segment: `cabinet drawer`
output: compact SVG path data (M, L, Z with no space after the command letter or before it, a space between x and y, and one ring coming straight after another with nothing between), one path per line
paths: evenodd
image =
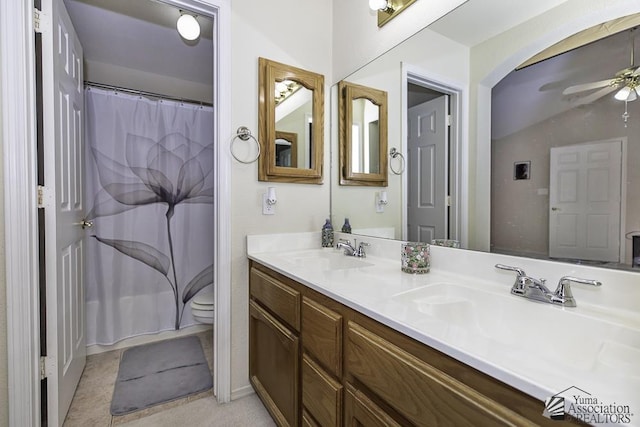
M324 427L329 427L333 426L337 427L342 425L342 385L335 380L305 354L304 353L302 361L302 400L304 408L313 418L318 424Z
M354 322L349 322L346 347L346 374L354 377L401 414L416 425L494 426L499 425L533 425L533 423L419 359Z
M250 295L282 320L292 326L296 331L300 331L300 303L301 297L299 292L281 282L252 267L250 275Z
M302 422L301 420L302 427L322 427L317 424L309 414L306 410L303 409L302 412Z
M322 305L308 298L303 297L302 310L302 343L309 353L313 355L324 367L337 377L341 377L342 373L342 316Z
M377 427L402 427L387 414L365 395L360 391L354 388L352 385L347 383L346 387L345 402L345 425L349 427L354 426Z

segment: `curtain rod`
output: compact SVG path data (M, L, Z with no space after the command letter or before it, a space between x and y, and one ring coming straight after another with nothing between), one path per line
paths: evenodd
M183 98L174 97L156 93L120 87L113 85L106 84L88 81L84 81L85 88L87 86L110 90L131 94L160 99L175 101L183 103L197 104L202 106L213 107L213 104L201 101Z

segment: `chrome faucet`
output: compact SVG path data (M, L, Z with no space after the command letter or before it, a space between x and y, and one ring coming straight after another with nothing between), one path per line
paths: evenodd
M358 245L357 241L358 240L354 239L354 245L352 246L349 240L339 239L339 241L336 245L336 249L344 249L344 254L348 256L353 256L363 258L367 256L364 250L364 246L369 246L369 243L363 242Z
M339 241L336 245L336 249L344 249L344 254L352 257L356 250L351 244L349 240L341 239L339 239Z
M551 292L545 285L546 279L537 279L527 276L525 272L521 268L509 266L501 264L496 264L495 267L501 269L516 272L516 278L515 282L511 289L511 293L529 299L563 306L564 307L576 307L576 303L571 291L570 282L580 283L595 286L600 286L603 284L599 281L590 279L583 279L571 276L562 276L555 291Z

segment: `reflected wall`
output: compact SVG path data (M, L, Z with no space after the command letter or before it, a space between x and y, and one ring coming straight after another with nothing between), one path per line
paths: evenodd
M408 69L431 80L450 83L466 88L469 75L469 48L428 29L424 30L400 44L388 52L345 78L350 82L385 91L388 97L388 150L395 148L406 154L406 148L401 136L407 119L403 115L402 103L406 101L406 88L401 83L404 73ZM403 213L402 207L406 204L406 172L398 176L388 169L388 187L347 187L339 185L338 108L338 91L335 85L331 91L331 204L332 220L335 228L339 229L345 218L349 218L354 234L361 234L402 239ZM376 193L382 190L387 191L388 204L384 208L384 212L376 212ZM388 163L398 169L397 160L388 159ZM467 135L462 135L463 145ZM466 103L461 109L467 110Z

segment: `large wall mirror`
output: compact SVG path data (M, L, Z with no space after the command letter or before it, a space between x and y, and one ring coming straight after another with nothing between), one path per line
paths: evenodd
M489 35L475 42L471 33L456 35L449 28L460 28L480 6L481 0L470 0L443 18L344 78L356 84L379 88L388 92L389 118L389 148L396 147L406 158L406 163L428 160L445 170L446 184L427 183L443 190L435 198L444 199L447 237L460 240L463 248L634 271L632 237L640 234L640 120L640 100L624 102L614 98L620 87L588 85L610 79L628 67L632 43L627 29L639 25L630 20L620 28L610 22L597 28L617 28L611 34L595 36L598 41L578 47L560 44L560 51L516 71L518 65L559 41L541 31L537 39L522 30L520 50L529 51L508 69L496 71L503 63L491 58L489 48L502 49ZM390 173L386 191L388 202L382 213L377 212L375 188L352 197L347 196L332 172L332 218L337 223L348 216L355 234L409 240L409 198L412 191L429 188L405 171L400 177ZM429 115L419 132L434 129L439 115L446 114L448 123L460 132L458 146L452 144L443 157L420 156L410 150L411 110L414 105L429 103L440 98L446 103L441 112ZM557 205L554 194L559 190L565 198L577 194L579 189L564 178L581 175L592 188L584 198L605 199L604 185L612 177L619 177L619 186L610 191L622 197L612 199L618 210L612 217L614 225L599 214L568 224L568 218L553 218L566 207ZM623 157L618 161L615 153L612 172L595 174L587 172L565 173L553 168L554 151L566 148L580 150L594 144L603 144ZM553 238L562 238L561 246L590 241L593 246L610 246L609 256L592 256L581 253L553 252ZM578 7L569 21L577 33L585 29L583 19L593 12ZM483 78L492 80L487 97L468 93L484 83ZM332 165L338 165L337 142L332 140ZM338 88L332 90L332 108L338 107ZM564 160L583 156L575 150L567 155L559 154ZM583 85L588 90L565 93L566 88ZM604 150L592 155L587 149L585 157L603 158ZM592 213L594 208L584 208L579 214ZM457 220L461 225L459 231L451 227ZM459 203L453 216L451 205ZM512 8L506 0L501 7ZM589 17L595 25L599 17ZM481 128L491 129L485 136ZM476 33L486 35L480 27ZM392 160L390 166L401 167Z
M343 81L338 84L339 99L338 101L339 129L340 185L387 186L387 93L384 91Z
M324 77L319 74L259 57L259 140L261 147L261 153L259 161L259 181L270 181L321 184L323 179L324 121Z

